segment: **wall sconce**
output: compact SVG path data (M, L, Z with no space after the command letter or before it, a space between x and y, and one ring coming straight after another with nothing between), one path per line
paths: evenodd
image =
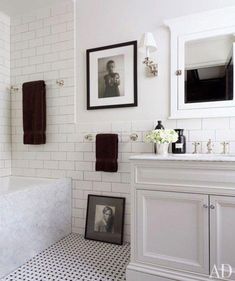
M140 41L139 48L140 52L144 53L146 56L143 62L145 64L149 71L153 76L157 76L158 74L158 65L154 61L150 59L150 52L155 52L157 49L156 43L154 39L153 34L149 32L145 32L147 33L144 33Z

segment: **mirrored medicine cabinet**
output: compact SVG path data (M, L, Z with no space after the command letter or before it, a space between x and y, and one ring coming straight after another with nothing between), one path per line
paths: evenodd
M206 12L169 20L164 23L170 28L171 36L171 107L170 118L195 118L210 117L235 116L235 89L234 85L235 81L234 61L235 51L235 7L230 7L224 9Z

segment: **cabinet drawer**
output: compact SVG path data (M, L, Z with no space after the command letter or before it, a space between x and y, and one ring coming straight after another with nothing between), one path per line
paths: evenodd
M167 164L163 162L151 165L145 164L147 165L140 164L134 165L134 179L133 177L134 184L140 185L153 184L166 184L189 185L206 185L216 187L223 187L227 185L234 186L235 178L235 173L231 173L231 171L219 170L205 169L203 164L196 167L191 164L187 166L187 163L181 163L177 164L167 163Z

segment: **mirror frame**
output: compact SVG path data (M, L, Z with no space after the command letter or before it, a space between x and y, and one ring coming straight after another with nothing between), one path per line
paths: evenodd
M165 25L169 26L171 37L171 56L170 75L171 79L170 96L171 103L170 110L170 115L169 119L196 118L211 117L220 117L235 116L235 86L234 89L234 98L230 101L206 102L202 103L186 104L184 102L184 88L185 48L185 43L188 41L208 38L229 34L235 34L235 6L231 7L205 12L168 20L165 21ZM233 54L235 57L235 44L233 44ZM234 72L234 84L235 82L235 70Z

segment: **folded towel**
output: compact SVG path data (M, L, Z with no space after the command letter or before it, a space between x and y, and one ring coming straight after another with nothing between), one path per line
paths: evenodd
M117 172L118 168L118 162L117 164L118 154L118 135L116 134L98 134L96 137L96 171L115 172Z
M34 81L32 82L28 82L23 84L23 120L24 140L24 144L46 144L46 137L45 133L46 129L46 90L44 81Z

